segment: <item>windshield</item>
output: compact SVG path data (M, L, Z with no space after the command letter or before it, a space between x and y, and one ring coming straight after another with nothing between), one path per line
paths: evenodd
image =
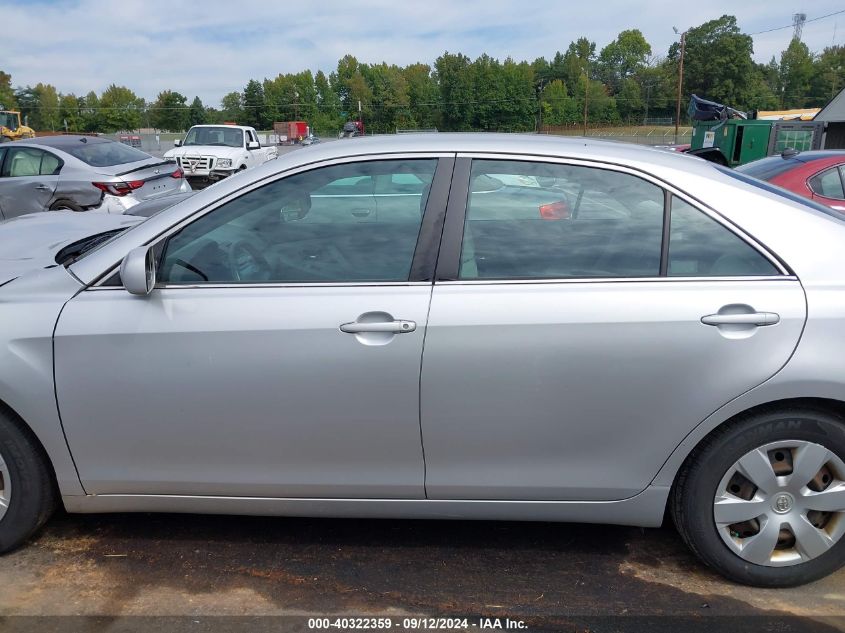
M0 126L6 127L14 131L18 128L18 115L7 112L0 112Z
M204 145L207 146L223 146L241 148L244 146L243 139L243 131L239 129L225 126L218 127L197 127L191 128L185 138L183 145L188 146Z
M735 179L786 199L794 203L800 204L806 207L823 213L840 221L845 221L845 214L815 202L807 198L798 195L790 191L750 175L746 172L742 173L729 168L714 164L715 168Z
M144 152L130 147L124 144L112 141L86 142L81 141L77 144L61 146L61 149L89 165L95 167L103 167L131 163L153 158Z

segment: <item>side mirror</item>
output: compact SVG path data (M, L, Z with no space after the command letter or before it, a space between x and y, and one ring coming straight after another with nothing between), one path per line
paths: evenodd
M174 142L174 146L176 147L180 147L182 144L182 140L180 139L175 139Z
M124 258L120 267L120 278L125 289L133 295L146 296L152 291L156 281L156 271L155 258L152 246L141 246L131 250Z
M247 149L249 150L253 150L261 148L259 142L255 141L249 141L247 144Z

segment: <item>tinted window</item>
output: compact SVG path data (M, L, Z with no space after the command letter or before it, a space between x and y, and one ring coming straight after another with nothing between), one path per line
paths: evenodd
M114 142L90 141L84 143L80 141L78 144L63 146L62 150L91 166L100 167L124 164L151 159L150 155L121 143Z
M672 202L670 230L668 276L706 277L711 276L766 276L779 274L778 270L762 255L732 232L702 212L678 198L673 197Z
M773 156L766 158L760 159L744 165L737 167L736 171L767 181L772 179L790 170L800 166L802 163L793 159L785 159L780 156Z
M664 197L662 188L629 174L588 167L528 162L475 160L473 164L461 256L460 278L491 278L651 277L659 275Z
M838 168L833 168L816 175L809 180L809 185L812 191L817 194L828 198L839 199L845 199L845 192L843 192L843 186Z
M744 183L750 185L767 192L781 197L789 201L823 213L840 221L844 220L842 214L809 199L777 186L750 176L745 173L741 173L736 170L714 164L712 167L731 177Z
M198 219L175 235L167 243L160 268L160 280L167 283L254 282L402 281L408 279L428 190L424 184L412 195L373 195L374 183L383 177L406 176L417 178L420 183L431 183L437 159L402 161L379 161L327 167L291 176L252 191Z
M22 147L17 148L9 148L7 157L3 164L3 176L10 177L21 177L58 174L62 163L52 154L37 149Z

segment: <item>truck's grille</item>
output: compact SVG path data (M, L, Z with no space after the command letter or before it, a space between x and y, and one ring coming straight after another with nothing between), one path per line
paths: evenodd
M180 167L189 175L196 170L210 170L213 165L213 157L205 156L180 156L179 161Z

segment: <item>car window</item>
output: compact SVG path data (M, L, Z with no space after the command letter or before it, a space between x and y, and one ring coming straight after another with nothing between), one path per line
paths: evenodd
M0 168L2 168L3 162L6 152L6 148L1 146L0 147ZM0 176L2 176L2 169L0 169Z
M161 258L159 280L165 283L351 282L356 281L404 281L408 279L428 192L425 185L413 196L387 196L376 201L372 187L376 179L400 174L413 175L422 183L431 183L437 159L417 159L353 163L322 168L290 176L261 187L219 207L187 226L168 240Z
M767 276L780 274L777 268L755 249L729 230L699 210L677 197L673 197L671 209L670 234L667 272L669 276L705 277L710 276Z
M646 277L659 275L662 235L664 196L663 189L636 176L610 170L590 167L516 161L474 160L472 167L459 274L460 279L509 278Z
M8 158L3 162L3 176L10 177L23 177L43 175L54 175L58 174L61 164L58 158L47 152L38 149L22 147L8 149Z
M809 181L809 185L812 191L817 194L828 198L839 199L845 199L845 193L840 175L839 169L834 167L812 177Z
M152 158L149 154L124 144L112 141L93 140L84 142L80 140L79 144L66 145L61 148L76 158L93 167L101 167L125 164L146 160Z

